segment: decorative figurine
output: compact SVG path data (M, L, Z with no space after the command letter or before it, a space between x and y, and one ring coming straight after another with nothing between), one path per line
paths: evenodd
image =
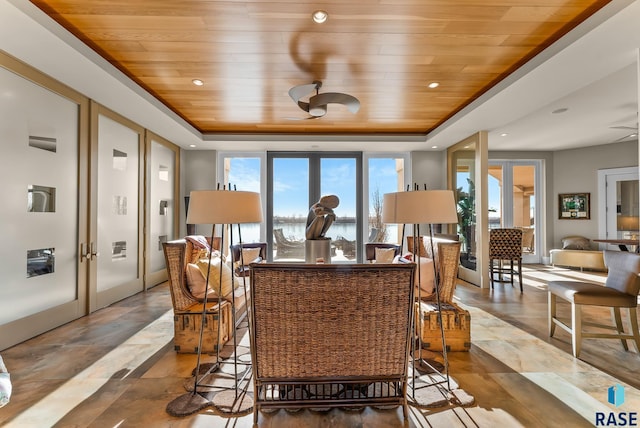
M306 230L306 239L311 240L326 239L325 235L327 231L336 218L336 216L333 210L339 205L339 198L334 195L328 195L326 196L322 196L319 201L311 206L308 214Z

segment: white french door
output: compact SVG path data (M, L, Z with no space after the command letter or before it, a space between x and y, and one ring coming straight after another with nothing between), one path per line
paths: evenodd
M89 258L91 265L91 280L90 311L101 308L144 289L143 274L144 261L143 256L143 217L141 213L144 191L143 185L144 129L132 123L103 107L92 103L92 139L91 169L92 173L91 206L91 232L89 248Z
M489 228L508 227L515 227L523 229L523 263L541 263L541 254L539 250L542 242L543 218L541 214L541 194L542 160L490 160L488 169L489 175L488 191L489 203Z

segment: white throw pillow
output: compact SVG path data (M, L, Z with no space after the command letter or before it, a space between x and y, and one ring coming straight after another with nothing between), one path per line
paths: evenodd
M424 257L420 257L419 266L420 271L418 275L418 270L416 270L415 275L415 285L420 288L420 297L424 298L434 294L435 290L434 281L434 264L432 259ZM418 291L416 288L416 295Z
M435 290L434 265L433 260L426 257L419 257L419 265L416 269L414 279L414 283L416 287L416 297L418 293L418 286L420 289L420 298L425 298L434 294ZM394 258L393 263L411 263L414 257L412 253L405 253L402 257L398 256ZM420 271L418 274L418 268Z
M251 263L259 257L260 257L260 253L261 249L259 248L243 248L242 250L241 259L236 261L239 265L242 261L244 263L241 263L245 266L249 265Z
M395 249L393 248L377 248L376 246L375 251L375 262L378 263L392 263L394 259L395 253Z
M233 291L232 278L232 269L225 263L221 263L220 257L215 257L211 259L211 267L209 275L209 286L216 293L221 290L220 296L224 298L229 295ZM208 259L201 259L197 264L204 277L206 278L209 261Z

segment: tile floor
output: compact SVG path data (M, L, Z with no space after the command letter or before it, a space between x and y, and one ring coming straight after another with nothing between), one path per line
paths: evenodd
M593 426L597 412L638 412L640 408L640 356L632 345L629 352L624 352L619 341L595 339L585 340L580 360L571 356L569 335L558 328L554 338L548 338L546 315L546 281L555 278L571 278L603 281L602 274L530 265L525 271L525 294L509 284L497 284L495 290L483 290L461 283L456 290L456 300L472 313L472 347L470 352L449 352L451 375L463 390L476 398L473 406L423 409L411 405L409 421L404 422L401 410L378 410L369 408L359 411L334 410L324 413L305 410L297 412L280 411L259 415L259 427L568 427ZM0 410L0 425L19 428L34 427L247 427L252 426L253 416L223 417L209 408L188 417L178 418L168 415L165 410L167 403L186 392L184 385L196 363L195 355L176 354L172 345L173 322L166 283L4 351L2 355L11 374L14 389L11 402ZM619 408L607 403L607 388L618 383L625 387L625 402ZM608 310L587 310L586 318L609 317ZM558 309L568 315L569 305L561 305Z

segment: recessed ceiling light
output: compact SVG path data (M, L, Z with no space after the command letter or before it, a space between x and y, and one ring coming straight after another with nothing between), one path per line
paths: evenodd
M557 109L552 111L551 113L554 114L558 114L563 113L569 110L567 109L569 108L559 108Z
M504 133L500 134L501 137L505 137L509 134L507 133Z
M431 146L432 149L436 149L439 147L436 145Z
M190 144L189 147L191 148L195 148L198 147L194 144Z
M316 10L318 11L313 12L312 17L313 21L317 23L325 23L328 18L328 14L326 11L320 10Z
M428 87L434 89L432 88L437 88L439 85L439 83L437 82L432 82L428 84Z
M193 79L192 82L194 85L199 86L203 86L204 84L204 82L202 80L198 79Z

